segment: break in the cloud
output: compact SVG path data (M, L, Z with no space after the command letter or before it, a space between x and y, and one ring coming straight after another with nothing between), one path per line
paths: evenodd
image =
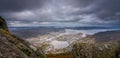
M0 3L0 15L6 18L9 23L9 25L14 26L14 25L18 26L19 25L23 25L28 26L32 24L35 25L49 25L48 23L55 25L54 24L57 23L56 25L60 25L59 23L67 23L63 25L67 25L67 26L71 24L72 25L77 24L81 26L82 25L113 25L120 25L120 8L119 6L120 0L10 0L12 1L5 0L1 0ZM42 24L40 23L45 23L43 22L48 22L47 24Z

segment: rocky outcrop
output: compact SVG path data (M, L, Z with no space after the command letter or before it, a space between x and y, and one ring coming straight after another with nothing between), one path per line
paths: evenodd
M28 41L23 40L16 36L11 34L8 30L6 23L4 19L0 17L0 58L45 58L45 54L40 50L36 48L27 42Z
M118 47L118 43L100 43L92 44L82 43L78 43L74 45L73 46L73 50L72 50L74 57L75 58L120 58L120 52Z
M0 29L2 29L8 31L8 29L6 21L0 16Z
M80 40L76 42L73 46L72 52L74 57L75 58L120 58L120 41L106 41L108 42L104 41L106 42L96 41L96 38L91 37L93 36L89 36L85 38L83 39L85 40Z

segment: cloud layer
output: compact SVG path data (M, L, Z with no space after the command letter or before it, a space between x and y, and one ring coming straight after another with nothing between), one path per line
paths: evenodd
M69 23L71 24L73 22L80 23L77 25L90 25L88 24L93 25L95 24L100 25L120 25L120 8L119 6L120 0L10 0L12 1L5 0L1 0L0 3L0 15L7 19L7 23L8 21L10 26L11 24L12 26L17 24L19 25L20 23L24 24L35 23L36 25L40 25L40 23L46 22L50 23L52 22L61 23L65 22L63 23Z

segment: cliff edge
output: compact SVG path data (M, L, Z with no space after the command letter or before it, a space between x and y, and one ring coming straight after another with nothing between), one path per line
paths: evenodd
M45 54L40 50L30 44L26 41L22 39L20 39L20 38L16 36L11 34L8 29L6 22L1 16L0 19L0 58L45 58Z

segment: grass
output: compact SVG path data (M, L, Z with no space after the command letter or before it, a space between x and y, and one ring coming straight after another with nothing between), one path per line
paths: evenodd
M30 56L31 52L29 50L25 49L20 49L28 56Z
M38 58L44 58L44 56L40 53L37 51L32 51L34 50L29 47L30 44L26 41L23 40L18 37L13 35L9 32L5 30L1 29L0 28L0 32L1 36L6 36L8 38L6 38L10 43L14 45L14 47L17 47L15 48L21 50L21 52L23 52L26 57L32 57L33 55L31 54L35 54L37 57Z
M46 58L73 58L72 54L70 53L63 53L59 54L49 54L45 55L48 57Z

